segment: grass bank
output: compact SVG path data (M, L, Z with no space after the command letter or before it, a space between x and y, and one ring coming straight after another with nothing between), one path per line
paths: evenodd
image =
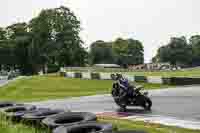
M110 93L113 81L105 80L89 80L73 79L69 79L61 77L55 76L33 76L35 77L18 80L0 88L0 100L19 101L39 101L43 100L56 99L74 97L93 95L100 94ZM170 86L158 84L146 84L144 83L140 85L142 85L147 89L155 89L166 88Z
M166 126L158 124L154 124L146 122L136 121L124 120L112 118L100 117L99 119L100 121L112 123L115 127L118 127L118 130L137 130L146 131L148 133L199 133L200 131L200 130L193 130L181 128L176 127L172 126Z

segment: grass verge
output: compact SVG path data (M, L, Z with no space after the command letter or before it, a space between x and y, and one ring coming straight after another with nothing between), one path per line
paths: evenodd
M113 123L111 124L115 125L113 126L118 128L118 130L137 130L146 131L148 133L199 133L200 131L200 130L193 130L181 128L176 127L172 126L166 126L158 124L154 124L146 122L138 121L124 120L112 118L103 117L99 117L99 121Z
M31 126L26 125L21 123L16 123L10 120L6 119L4 115L0 114L0 132L5 133L49 133L47 129L42 128L38 128Z
M73 79L69 79L61 77L53 76L33 76L35 77L18 80L0 88L0 100L19 101L39 101L43 100L56 99L74 97L85 96L110 93L113 81L107 80L89 80ZM170 86L158 84L144 84L144 83L140 85L142 85L147 89L155 89L166 88Z
M199 133L200 131L198 130L193 130L181 128L170 126L166 126L158 124L154 124L150 123L137 121L123 120L112 118L103 117L99 117L98 121L103 122L108 122L113 124L116 130L116 128L119 130L138 130L145 131L148 133ZM15 123L11 121L6 119L1 115L0 118L0 131L2 131L5 133L50 133L50 131L48 129L44 128L35 127L28 125L30 126L20 123Z

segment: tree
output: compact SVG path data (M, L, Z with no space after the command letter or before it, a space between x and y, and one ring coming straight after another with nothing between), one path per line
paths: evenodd
M114 41L115 42L105 42L101 40L95 42L91 44L90 54L90 58L91 64L104 63L108 63L106 64L113 63L118 64L122 66L126 67L129 65L133 65L142 64L144 61L144 56L143 52L144 52L142 43L140 41L132 39L128 39L126 40L121 38L119 38Z
M168 45L160 47L158 50L157 57L158 57L160 62L168 62L172 65L176 66L177 65L186 66L191 64L192 58L192 50L190 44L189 46L185 37L172 37Z
M62 6L59 8L44 10L42 11L39 16L35 18L31 21L29 26L30 30L34 36L33 37L32 44L32 48L35 48L32 51L33 56L38 56L37 60L35 60L35 64L39 63L42 56L45 62L51 61L56 62L63 66L77 66L84 65L84 61L83 61L86 55L86 53L82 46L83 42L81 40L79 36L80 28L80 22L73 13L67 8Z
M90 64L96 64L103 63L107 64L114 63L114 60L112 50L112 43L106 42L100 40L98 41L97 41L91 44L90 55Z
M144 52L142 43L141 42L137 40L131 39L123 40L125 39L118 38L113 44L113 50L115 54L115 58L117 58L117 64L125 66L130 65L135 65L142 64L144 61L144 56L143 52Z
M200 35L196 35L192 36L189 40L189 43L192 48L193 57L192 62L193 65L195 66L199 66L200 64Z
M130 55L130 58L127 59L129 59L128 64L133 64L131 65L135 64L133 65L143 64L144 62L144 49L142 43L138 40L130 39L126 40L128 41L128 55Z
M17 23L9 26L5 28L0 28L0 57L1 59L0 64L10 64L10 62L4 59L8 59L12 58L13 65L15 65L20 69L23 74L34 74L38 73L41 69L46 70L45 68L50 64L54 65L67 66L83 66L86 62L85 58L87 58L88 54L82 46L84 42L79 38L80 26L80 21L76 17L72 11L68 8L61 6L62 7L52 9L42 10L40 14L36 17L31 20L28 24L24 23Z
M2 41L6 39L6 33L5 29L4 29L0 27L0 41Z

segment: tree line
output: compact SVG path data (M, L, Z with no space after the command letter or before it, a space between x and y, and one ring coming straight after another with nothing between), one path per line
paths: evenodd
M143 64L144 62L144 49L142 44L139 40L129 39L117 38L115 41L111 42L105 42L101 40L95 42L91 44L89 56L89 60L90 64L98 64L102 63L105 64L109 64L114 63L112 64L117 64L123 67L127 67L129 65L134 65Z
M45 71L45 68L53 68L53 70L58 70L62 66L80 66L91 65L101 63L118 64L126 68L128 64L142 64L144 61L143 52L144 52L142 43L140 41L132 39L125 39L119 38L112 42L97 41L91 44L89 52L83 48L84 43L81 39L79 35L81 29L80 22L72 11L66 7L62 6L57 8L42 10L38 16L32 19L27 23L24 22L20 23L16 23L6 27L0 27L0 69L4 67L19 69L22 74L35 74L42 70Z
M127 67L129 65L136 65L144 63L144 50L142 42L136 39L129 38L129 39L118 38L114 41L108 42L100 40L93 42L90 46L89 52L83 48L84 43L81 39L79 35L81 28L81 24L73 12L68 7L60 6L62 7L42 10L38 16L32 19L27 23L24 22L20 23L16 23L6 27L0 27L0 67L12 67L15 69L19 69L22 74L35 74L42 70L44 71L48 68L52 68L52 71L57 70L61 67L66 66L81 66L97 64L117 64L123 67ZM156 55L152 60L154 62L168 62L173 65L192 66L196 66L200 65L200 35L195 35L188 40L184 37L172 37L167 45L165 45L159 48Z
M183 37L172 37L167 45L162 46L159 48L155 57L153 57L152 61L155 62L169 62L171 65L176 66L178 66L176 65L184 67L199 66L200 64L200 35L193 35L195 36L191 36L187 41L186 37L182 36Z
M0 28L0 66L11 66L20 70L22 74L32 74L36 73L42 69L46 69L44 68L48 65L57 66L83 66L85 63L85 58L87 57L87 53L83 47L83 42L79 36L80 28L80 22L71 10L66 7L62 6L57 8L42 10L40 14L36 17L31 20L27 23L23 22L24 23L16 23L4 28Z

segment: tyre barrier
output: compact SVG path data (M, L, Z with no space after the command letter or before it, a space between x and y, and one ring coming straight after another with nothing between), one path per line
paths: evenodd
M172 85L189 85L194 84L192 85L196 84L200 84L200 78L194 78L180 77L172 77L170 81Z
M75 74L74 72L74 77L77 78L82 78L82 73L76 72Z
M0 110L8 107L16 106L16 103L10 102L0 102Z
M1 110L1 111L6 117L7 118L12 119L10 120L14 120L16 121L21 120L21 116L25 114L24 113L31 111L32 111L36 110L36 106L30 105L17 105L15 106L7 107Z
M6 114L13 113L21 111L28 111L36 109L36 106L32 105L18 104L16 104L16 105L3 108L1 111L1 112Z
M147 81L147 77L145 76L135 76L135 82L142 82L146 83Z
M103 123L97 122L97 117L95 114L87 112L67 112L63 110L52 110L48 108L36 108L36 106L32 105L23 104L19 104L11 102L0 102L1 113L0 115L4 116L10 120L16 122L22 122L25 124L38 127L42 126L42 128L46 127L53 133L105 133L115 133L112 125L113 124L107 123ZM121 131L116 133L144 133L146 132L132 131L127 131L123 132Z
M15 106L7 107L4 108L0 111L3 113L8 114L6 115L17 113L15 112L26 111L31 111L36 109L36 106L32 105L27 105L23 104L25 105L20 105L16 104Z
M112 124L106 123L88 122L90 123L85 123L77 125L70 126L66 127L68 126L62 126L57 128L52 132L55 133L111 133L113 132L113 128Z
M28 113L33 113L45 110L49 110L50 109L42 108L37 108L32 110L18 111L13 113L7 114L6 113L7 118L9 118L15 121L19 121L23 120L23 116Z
M60 76L63 77L67 76L66 75L66 72L60 72Z
M86 112L70 112L66 113L63 113L49 117L48 117L42 121L43 124L47 126L47 127L51 129L55 128L59 126L70 126L79 124L88 122L92 121L96 121L97 119L96 115L92 113Z
M44 119L48 117L62 113L66 112L63 110L53 110L49 109L47 110L40 110L32 112L25 113L22 117L22 119L28 122L35 123L40 122Z

